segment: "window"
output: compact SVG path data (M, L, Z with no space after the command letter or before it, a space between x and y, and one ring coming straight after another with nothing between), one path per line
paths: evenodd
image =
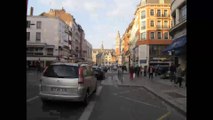
M37 21L37 25L36 23L37 29L41 29L41 21Z
M144 40L146 39L146 32L142 32L144 33L141 33L141 39Z
M44 73L44 76L48 77L61 78L78 78L78 67L76 66L60 65L51 65L51 67L50 65Z
M150 39L154 40L153 39L155 38L154 33L155 32L151 32L150 35Z
M36 32L36 41L40 41L41 39L41 33L40 32Z
M164 35L164 39L168 39L169 34L167 33L169 32L165 32Z
M144 21L142 21L142 24L141 29L145 29L146 27L146 22Z
M142 11L141 14L141 19L145 18L146 16L146 15L145 11Z
M164 10L164 16L167 17L168 15L168 11L166 10Z
M164 21L164 28L168 28L168 21Z
M162 37L161 32L157 32L158 39L162 39Z
M157 28L161 28L161 21L157 21Z
M160 17L161 15L161 10L157 10L157 17Z
M53 55L53 48L47 48L47 55Z
M150 11L150 16L154 16L154 10L152 8Z
M32 21L27 21L27 28L30 28L31 22Z
M152 19L150 22L150 26L153 27L154 27L154 21Z
M27 41L31 40L30 39L30 32L27 32Z

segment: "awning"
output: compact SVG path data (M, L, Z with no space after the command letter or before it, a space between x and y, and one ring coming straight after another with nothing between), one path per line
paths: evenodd
M182 47L186 44L187 40L186 41L186 36L181 36L183 37L180 37L176 39L164 50L161 52L165 52L178 49Z

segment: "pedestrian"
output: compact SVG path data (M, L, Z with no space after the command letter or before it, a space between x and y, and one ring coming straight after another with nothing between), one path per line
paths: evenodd
M133 80L134 68L133 66L130 66L129 71L130 75L130 79Z
M121 79L122 75L122 69L120 65L118 68L118 78Z
M142 64L140 67L140 73L142 77L143 69Z
M41 60L37 61L36 66L38 72L41 72L41 66L40 61Z
M174 81L175 83L175 80L176 68L174 64L175 63L172 63L169 70L170 70L170 81L173 82Z
M137 64L136 69L136 73L137 77L139 77L140 69L140 68Z
M180 88L182 86L183 76L183 71L179 63L177 68L176 72L177 70L176 74L177 80L176 84L180 84L179 85Z
M149 76L149 80L150 78L153 79L153 67L151 66L149 66L148 70Z
M147 70L147 66L144 66L144 77L146 77Z

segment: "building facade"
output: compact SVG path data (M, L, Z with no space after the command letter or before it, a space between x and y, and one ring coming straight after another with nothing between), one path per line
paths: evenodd
M172 26L172 27L170 30L170 34L172 37L173 42L172 42L170 46L169 46L163 51L171 54L173 58L173 61L176 65L179 64L181 65L181 67L183 70L186 69L186 62L187 64L186 57L186 41L187 43L186 34L187 36L186 24L187 20L186 15L187 6L186 4L186 0L172 0L171 5L171 15L173 19Z
M76 22L73 16L68 13L67 14L63 8L61 9L63 10L55 10L51 9L48 13L43 13L38 16L33 16L32 10L30 13L30 16L27 16L27 58L28 64L34 66L37 61L40 61L42 66L44 67L48 65L53 61L58 60L66 60L72 62L83 61L87 60L85 61L91 62L92 56L92 46L85 38L85 34L83 28L78 24Z
M92 60L94 64L102 66L108 66L116 63L116 59L115 50L113 49L104 49L103 43L102 42L101 49L93 49L92 52Z
M26 38L27 46L27 59L28 65L34 66L37 61L40 61L42 66L43 67L58 59L63 59L63 60L67 59L70 55L70 49L69 38L71 38L71 36L65 32L65 31L67 27L69 28L65 22L57 18L50 18L42 16L27 16L27 40Z
M169 31L171 27L171 23L172 19L170 15L170 0L141 0L140 4L138 5L136 10L135 13L135 20L134 24L138 24L138 31L135 35L139 37L136 37L137 41L135 46L133 50L134 53L137 53L133 58L135 62L139 65L145 66L150 65L156 65L160 64L164 65L168 65L171 63L170 56L166 54L163 54L162 51L172 42L171 38L169 34Z
M68 32L71 34L72 38L71 45L72 45L71 49L72 59L79 60L83 60L84 58L82 57L83 51L83 43L85 38L85 34L83 28L82 29L81 25L77 24L74 17L71 14L67 13L63 8L60 10L54 9L56 10L50 9L50 11L46 13L45 12L40 15L40 16L55 17L59 18L64 21L67 25L71 27L71 31Z

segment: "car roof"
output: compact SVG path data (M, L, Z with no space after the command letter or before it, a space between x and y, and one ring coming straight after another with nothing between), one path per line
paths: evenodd
M79 66L79 64L77 63L68 63L60 62L56 62L58 63L54 63L50 65L66 65L75 66Z

